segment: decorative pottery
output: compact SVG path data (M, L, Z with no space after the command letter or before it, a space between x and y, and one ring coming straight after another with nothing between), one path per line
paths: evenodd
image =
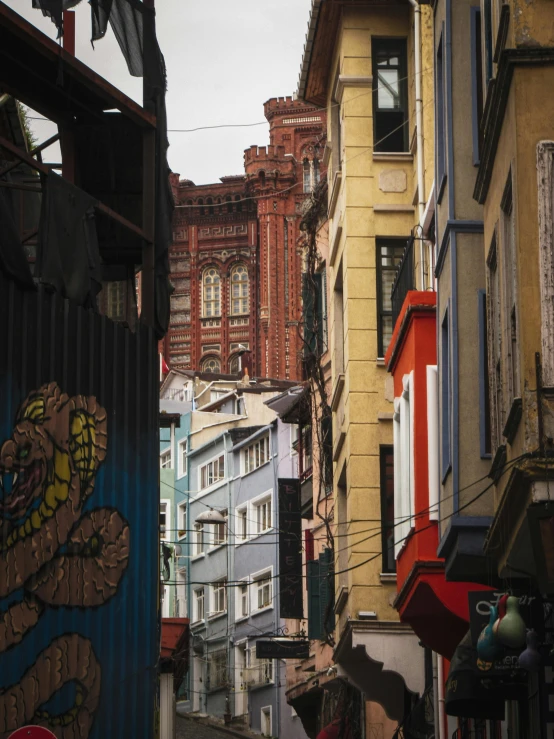
M525 645L526 641L526 625L519 611L519 599L514 596L508 596L506 603L506 615L501 619L499 619L499 624L496 630L496 636L498 641L505 646L511 648L516 649Z
M519 657L519 666L524 669L530 672L537 672L541 665L541 656L538 650L539 644L537 633L532 629L527 632L526 640L527 644L526 648Z
M502 620L506 614L506 606L509 595L505 594L499 599L497 607L497 612L498 614L497 619L493 625L493 634L497 637L498 628Z
M498 612L496 606L491 606L489 622L480 635L477 644L477 654L479 659L489 664L502 655L502 647L498 642L493 632L493 628L498 616Z

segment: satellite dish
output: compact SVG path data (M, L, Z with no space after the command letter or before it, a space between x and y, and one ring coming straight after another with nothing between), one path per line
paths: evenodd
M182 548L180 544L176 544L174 547L174 553L176 557L178 557L182 555Z

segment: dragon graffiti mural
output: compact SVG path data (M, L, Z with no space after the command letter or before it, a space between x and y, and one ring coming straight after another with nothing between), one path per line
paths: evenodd
M68 396L53 382L29 394L18 411L12 435L0 447L0 599L6 599L8 606L0 615L0 657L6 650L15 649L40 622L45 610L62 606L84 608L101 606L115 594L128 563L130 532L129 525L116 509L106 507L84 510L85 503L93 496L97 474L107 454L107 414L94 397ZM66 633L58 636L43 650L17 683L0 691L0 739L5 739L17 728L27 724L43 725L61 739L88 738L100 697L101 669L90 640L77 633ZM71 684L73 705L62 713L55 713L45 707L67 684Z

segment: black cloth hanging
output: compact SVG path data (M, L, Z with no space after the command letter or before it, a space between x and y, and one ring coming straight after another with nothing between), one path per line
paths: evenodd
M101 277L100 260L94 215L95 199L54 173L50 173L47 177L43 177L43 196L37 252L37 275L40 281L51 286L64 296L85 307L94 308L96 304L96 296L101 289Z
M81 2L81 0L32 0L32 6L33 8L42 10L43 15L51 18L58 30L58 39L63 34L63 11L73 8Z
M22 245L15 217L16 209L14 205L12 192L6 188L0 187L0 270L6 275L14 279L23 287L31 288L35 287L31 273Z

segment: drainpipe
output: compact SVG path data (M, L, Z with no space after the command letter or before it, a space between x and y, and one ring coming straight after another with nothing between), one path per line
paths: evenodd
M439 722L438 731L438 739L445 739L445 708L444 685L443 657L437 653L437 670L438 692L438 718Z
M417 149L417 165L418 199L419 225L423 227L424 208L425 206L423 146L423 120L422 111L423 107L422 92L421 51L421 9L417 0L409 0L414 10L414 37L415 71L416 113ZM424 253L423 240L420 238L419 245L420 267L420 289L425 290L424 259Z

